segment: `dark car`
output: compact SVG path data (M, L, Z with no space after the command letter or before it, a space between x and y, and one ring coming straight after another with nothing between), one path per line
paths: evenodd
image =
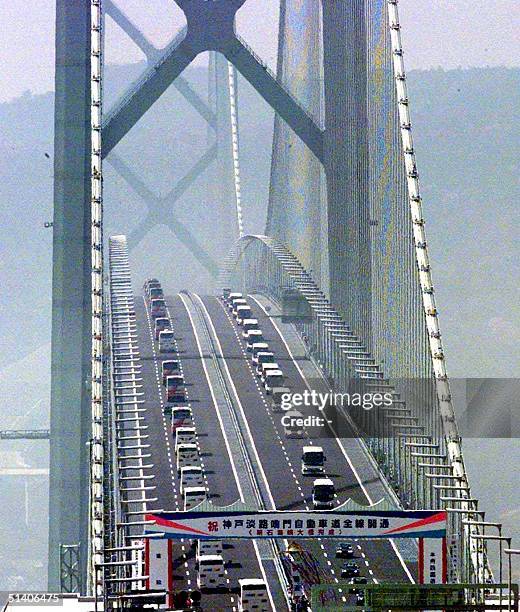
M351 578L359 576L359 566L354 562L346 562L341 569L341 577L346 578Z
M367 584L367 578L363 576L356 576L352 578L351 578L349 582L352 586L349 589L349 593L354 594L363 594L363 590L355 588L355 585L366 584Z
M360 593L359 592L356 596L356 606L362 606L366 603L365 602L364 594Z
M340 543L336 550L336 558L349 559L354 557L354 550L352 545L347 543Z

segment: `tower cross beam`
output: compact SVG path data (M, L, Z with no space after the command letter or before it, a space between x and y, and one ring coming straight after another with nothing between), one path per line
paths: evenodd
M186 15L187 25L167 48L163 55L146 71L139 83L132 87L111 112L107 116L103 124L103 155L107 155L180 75L196 56L205 51L216 51L222 53L233 64L258 92L295 132L323 164L324 159L323 150L323 131L292 95L280 84L276 78L235 32L236 13L246 0L214 0L210 2L203 0L175 0Z

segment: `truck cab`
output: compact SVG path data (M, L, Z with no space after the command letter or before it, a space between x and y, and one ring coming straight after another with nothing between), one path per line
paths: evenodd
M159 352L164 353L168 353L175 352L176 349L174 333L172 330L164 330L159 333Z
M180 481L180 493L184 495L184 490L188 487L203 487L204 483L203 472L201 467L197 465L189 465L181 468Z
M181 407L176 407L172 409L172 421L171 426L172 434L176 436L176 429L180 427L185 427L192 426L193 422L193 418L191 408L185 406Z
M279 387L277 386L272 389L271 406L272 411L276 413L282 412L284 410L281 405L283 400L284 396L290 395L291 392L289 388L281 386Z
M272 609L269 603L267 586L265 581L261 579L238 579L240 592L239 595L239 612L268 612Z
M245 320L252 318L252 312L250 306L246 304L247 305L239 305L234 309L233 314L236 320L238 325L242 325Z
M275 363L274 356L273 352L267 351L261 351L257 353L256 362L256 373L259 378L262 373L262 365L270 363Z
M184 511L187 511L198 506L207 499L207 492L205 487L185 487L183 491Z
M164 360L161 365L162 383L166 386L166 378L169 376L180 373L180 362L177 360Z
M166 317L159 317L155 319L154 328L154 332L155 340L159 340L159 335L161 331L168 330L172 330L171 326L170 319Z
M248 352L252 350L253 345L262 342L264 338L261 330L257 329L255 330L251 330L243 336L246 341L246 348Z
M328 478L320 478L315 480L314 479L312 494L313 507L315 510L328 509L332 509L334 505L335 489L333 481Z
M184 383L184 378L182 374L174 374L166 377L166 394L168 402L174 402L181 401L186 398L185 388Z
M192 443L184 443L176 445L176 457L177 473L179 477L181 474L181 469L184 467L195 465L199 462L199 454L197 445Z
M149 287L148 292L149 298L150 300L155 299L160 299L164 298L164 296L163 289L159 286L151 286L153 287Z
M175 453L178 445L185 443L196 444L197 439L195 427L191 426L183 426L176 428L175 433Z
M284 376L282 370L269 370L265 372L264 379L264 388L268 396L274 387L278 387L282 385L284 381Z
M280 370L279 366L276 362L268 361L267 362L263 362L259 364L257 371L261 379L262 384L264 384L265 380L266 373L269 371Z
M325 473L325 466L326 458L323 451L323 448L319 446L304 446L302 450L302 460L301 471L302 475L322 474Z
M154 319L161 317L167 317L166 303L164 299L152 299L150 302L150 316Z
M199 589L209 590L218 589L227 589L227 579L225 573L224 561L221 555L204 555L199 558L199 562L197 580L197 585Z
M242 333L242 338L245 339L247 338L247 333L252 330L258 330L259 328L258 320L254 318L250 319L246 319L243 321L242 328L243 326Z
M269 346L266 342L262 341L264 342L257 342L253 343L251 350L251 358L253 363L256 364L257 362L257 356L259 352L269 352Z

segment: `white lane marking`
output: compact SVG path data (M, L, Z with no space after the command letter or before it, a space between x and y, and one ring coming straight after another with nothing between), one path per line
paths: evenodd
M312 390L303 372L295 359L289 346L279 328L276 322L269 314L261 303L253 295L247 295L258 304L277 332L287 351L291 359L308 389ZM328 423L329 428L333 434L341 451L348 463L367 499L370 505L374 504L355 467L341 441L332 425ZM411 583L416 583L408 567L396 545L393 539L389 539L391 545Z

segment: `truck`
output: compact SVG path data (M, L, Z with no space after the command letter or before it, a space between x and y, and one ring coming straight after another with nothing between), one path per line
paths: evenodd
M184 383L184 378L182 374L174 374L166 377L166 394L167 402L176 402L181 401L186 398L186 395Z
M313 481L312 497L313 507L315 510L332 509L334 505L335 489L333 481L328 478L320 478Z
M242 325L244 320L252 318L252 312L250 306L246 304L247 305L241 305L237 306L233 311L233 315L235 318L238 325Z
M177 360L164 360L161 365L162 381L163 385L166 385L166 378L169 376L180 373L180 362Z
M259 343L263 341L263 334L261 330L257 329L258 330L251 330L247 332L245 336L246 344L246 348L248 352L252 351L253 345Z
M285 409L282 408L282 401L285 396L290 396L291 390L287 387L279 386L272 388L271 407L272 411L276 413L281 412Z
M314 446L304 446L302 450L302 458L301 471L302 475L306 475L321 474L325 473L325 466L326 458L322 447L312 445Z
M176 348L174 332L169 329L168 330L164 330L159 333L159 353L170 353L175 352Z
M150 316L154 319L160 317L167 317L166 303L164 299L152 299L150 302Z
M252 330L257 330L259 329L258 320L254 318L250 319L246 319L243 321L242 328L242 334L241 334L243 339L247 339L247 333Z
M239 612L268 612L272 609L269 603L267 586L265 581L261 579L238 579L240 592L239 595L239 604L238 608Z
M154 328L154 332L155 340L159 341L159 335L161 331L168 330L172 329L169 317L159 317L155 319Z

